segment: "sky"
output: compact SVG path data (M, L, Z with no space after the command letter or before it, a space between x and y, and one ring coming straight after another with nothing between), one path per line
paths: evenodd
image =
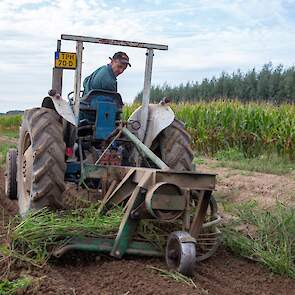
M171 85L176 85L190 81L198 81L220 75L222 71L230 73L239 69L246 71L254 67L259 70L263 64L272 61L274 65L282 64L287 67L295 64L295 0L267 0L229 1L221 0L209 1L187 0L168 1L154 0L109 0L0 0L0 112L17 109L24 109L39 106L51 87L51 79L57 40L61 34L67 34L164 44L169 46L168 51L155 51L152 79L152 84L161 85L166 82ZM140 49L94 44L85 44L83 54L82 80L100 66L109 62L108 57L121 49L129 55L131 66L118 79L118 89L125 103L130 103L143 86L145 59L145 49ZM63 97L73 90L74 80L74 71L64 70ZM75 43L71 41L62 41L62 51L75 52Z

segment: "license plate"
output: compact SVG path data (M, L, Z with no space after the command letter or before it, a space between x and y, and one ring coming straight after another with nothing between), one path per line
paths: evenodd
M77 62L76 53L66 52L62 52L58 51L56 52L55 53L55 66L56 68L71 69L76 69L77 65Z

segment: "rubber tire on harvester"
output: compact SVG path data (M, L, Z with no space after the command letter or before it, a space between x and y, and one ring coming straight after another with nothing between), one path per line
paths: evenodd
M182 171L189 171L193 169L193 151L191 148L191 138L189 134L185 130L184 123L176 119L169 126L160 133L153 144L151 148L153 151L153 145L155 146L155 151L158 156L171 168L175 170Z
M22 123L20 130L18 148L18 170L17 174L18 190L19 211L22 216L27 215L30 210L37 210L45 207L54 208L58 208L62 207L62 202L61 198L62 194L65 189L64 176L66 168L65 157L65 144L63 138L63 130L61 118L54 109L42 108L35 108L25 111Z
M193 163L193 151L191 147L191 137L185 129L184 123L175 118L171 125L170 125L160 133L154 141L150 149L167 164L171 168L175 170L182 171L192 171L196 169ZM197 243L197 261L202 261L212 256L216 251L220 243L219 236L219 231L215 226L211 229L213 233L216 233L216 239L215 243L210 250L203 252L198 250L198 246L202 247L203 242L196 239ZM208 210L208 216L214 219L217 214L217 204L214 196L211 196L210 202ZM206 230L205 232L201 231L201 236L206 235Z
M13 200L17 199L17 183L16 179L17 169L17 150L14 148L10 148L7 153L6 159L5 180L5 194L9 199Z

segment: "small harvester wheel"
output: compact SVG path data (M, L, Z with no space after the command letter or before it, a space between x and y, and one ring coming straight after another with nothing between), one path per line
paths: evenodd
M17 150L13 148L12 148L8 150L6 158L5 180L5 194L9 199L13 200L17 199L17 183L16 179L17 169Z
M197 262L203 261L211 257L217 250L221 242L220 237L220 231L216 225L213 225L202 229L199 235L196 239L197 243ZM204 222L209 222L214 220L218 218L218 209L216 200L213 195L211 195L206 217ZM197 206L198 198L197 198L196 203L194 204L195 208Z
M183 231L177 231L173 232L169 235L166 247L166 251L165 256L167 265L169 269L176 271L184 275L188 276L192 275L195 267L196 261L196 242L194 238L188 233Z
M62 202L61 198L62 194L65 189L64 176L66 168L65 157L65 144L63 138L63 128L61 118L55 111L47 108L35 108L25 111L20 131L18 147L18 167L17 171L18 193L19 211L22 216L26 216L30 210L37 210L45 207L54 208L58 208L62 207Z

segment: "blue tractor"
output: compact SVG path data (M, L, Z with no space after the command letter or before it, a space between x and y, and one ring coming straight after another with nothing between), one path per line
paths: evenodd
M111 255L119 258L126 254L165 255L168 266L185 274L191 273L195 263L211 256L219 245L219 232L216 226L220 219L217 213L217 206L211 192L215 189L215 175L193 171L193 154L190 144L190 137L184 128L184 124L177 120L166 99L157 104L149 104L151 78L154 50L168 50L167 46L163 45L68 35L62 35L61 40L76 41L76 53L65 53L60 51L61 41L58 41L55 66L53 70L53 88L43 100L41 107L26 110L21 124L17 151L10 149L7 156L5 190L9 199L18 199L20 214L24 217L32 210L36 210L46 207L54 209L62 208L64 195L68 185L72 183L86 190L94 190L101 202L100 213L102 214L118 205L125 205L126 211L115 240L72 241L65 249L95 249L100 252L109 251ZM81 95L81 78L83 42L134 47L146 49L146 66L142 105L125 121L121 118L123 103L120 94L99 89L90 91L86 96ZM183 222L183 231L172 232L168 238L165 254L149 245L132 240L140 219L157 219L164 222L173 222L178 219ZM72 66L75 70L74 91L68 95L68 100L61 98L63 70Z

